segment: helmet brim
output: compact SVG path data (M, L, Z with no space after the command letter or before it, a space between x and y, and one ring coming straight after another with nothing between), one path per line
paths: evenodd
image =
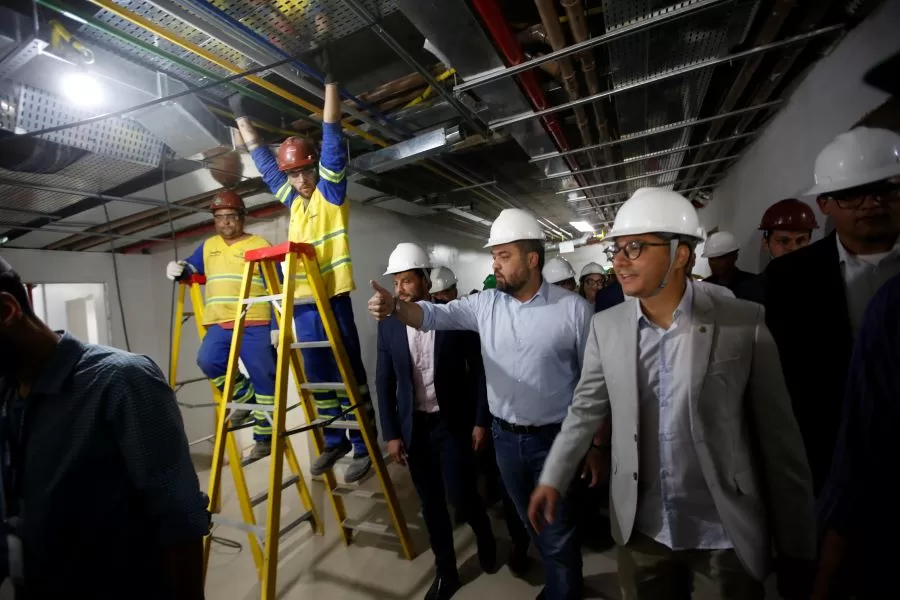
M837 191L845 190L891 178L900 176L900 163L889 165L868 173L842 179L838 181L828 182L815 185L805 192L803 196L818 196Z

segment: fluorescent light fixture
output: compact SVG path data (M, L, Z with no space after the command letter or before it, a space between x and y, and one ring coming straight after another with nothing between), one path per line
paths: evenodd
M585 233L590 233L594 232L594 228L586 221L574 221L570 222L570 225L579 231Z
M0 236L0 245L2 245L6 244L9 240L10 239L6 236Z
M83 72L73 72L64 76L61 83L63 93L70 102L77 106L86 108L97 106L103 102L104 98L103 87L95 78L88 74Z

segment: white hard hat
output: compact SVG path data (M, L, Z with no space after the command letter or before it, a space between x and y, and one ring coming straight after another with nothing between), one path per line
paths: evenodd
M637 235L652 233L669 233L703 239L703 230L700 226L696 210L686 198L677 192L655 188L640 188L621 206L615 218L612 230L607 234L607 240L622 236Z
M702 257L707 258L713 258L720 257L740 249L740 245L732 233L725 231L718 231L709 235L704 245L702 252Z
M384 275L394 274L415 269L427 269L429 263L428 256L424 249L413 243L399 243L389 257L389 261L387 269Z
M491 226L490 236L485 248L509 243L520 240L543 240L543 234L537 219L522 209L511 208L503 210Z
M453 271L446 267L437 267L431 271L430 279L432 283L430 290L430 293L437 293L448 289L457 284L457 279Z
M841 133L819 153L815 162L815 185L807 191L805 195L819 195L863 185L894 177L900 176L900 135L886 129L859 127L847 132Z
M580 278L584 277L591 274L598 274L602 275L605 274L603 267L599 264L595 262L591 262L586 265L582 269L580 274Z
M543 269L542 274L545 280L552 284L558 283L570 279L574 279L575 275L574 270L567 260L561 257L555 257L547 261Z

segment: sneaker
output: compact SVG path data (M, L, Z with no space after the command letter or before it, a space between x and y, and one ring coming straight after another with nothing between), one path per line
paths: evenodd
M232 426L237 426L245 424L249 420L251 416L251 412L252 411L248 410L241 409L232 411L229 417Z
M353 483L361 480L367 475L371 467L371 461L368 455L366 453L365 455L355 456L346 470L344 477L346 483Z
M330 470L337 461L352 450L352 446L346 438L338 445L330 448L326 448L320 456L313 461L310 470L311 476L319 476Z
M270 455L271 451L271 440L261 440L256 442L251 451L249 458L251 460L259 460Z

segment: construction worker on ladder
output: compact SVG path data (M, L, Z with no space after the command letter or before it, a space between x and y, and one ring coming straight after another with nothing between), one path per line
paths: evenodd
M243 100L238 94L229 99L229 105L236 118L237 126L256 166L271 191L291 212L289 241L308 243L315 247L319 266L337 323L364 403L371 404L349 292L355 290L348 237L348 211L346 172L348 158L343 139L341 123L341 103L338 86L332 74L327 52L323 52L322 69L325 74L325 101L322 126L323 134L321 156L312 141L297 137L287 138L278 149L277 158L267 146L262 144L259 135L249 119ZM353 460L344 475L346 482L359 481L369 472L371 462L360 430L349 430L349 442L342 429L324 429L326 449L311 465L310 472L315 476L323 474L353 448ZM302 350L305 373L309 383L342 381L330 348L309 348ZM300 342L327 340L319 312L314 304L298 304L295 308L295 329ZM320 417L336 416L351 406L346 391L314 391L316 407ZM297 276L296 298L312 296L304 273ZM347 412L346 419L353 419L353 413Z
M244 264L244 251L270 246L269 242L258 236L244 232L246 209L242 198L234 191L224 190L215 195L211 205L217 235L206 240L184 261L170 262L167 267L167 278L178 281L196 274L206 276L206 292L203 325L208 329L197 356L198 366L221 392L225 388L227 366ZM276 357L271 341L272 310L267 304L254 304L249 309L240 357L249 375L249 380L238 372L233 402L266 405L272 405L274 400ZM231 416L232 425L241 425L255 418L254 443L250 459L262 458L270 454L272 427L264 411L237 410ZM267 289L261 272L253 281L251 293L254 297L267 295Z

